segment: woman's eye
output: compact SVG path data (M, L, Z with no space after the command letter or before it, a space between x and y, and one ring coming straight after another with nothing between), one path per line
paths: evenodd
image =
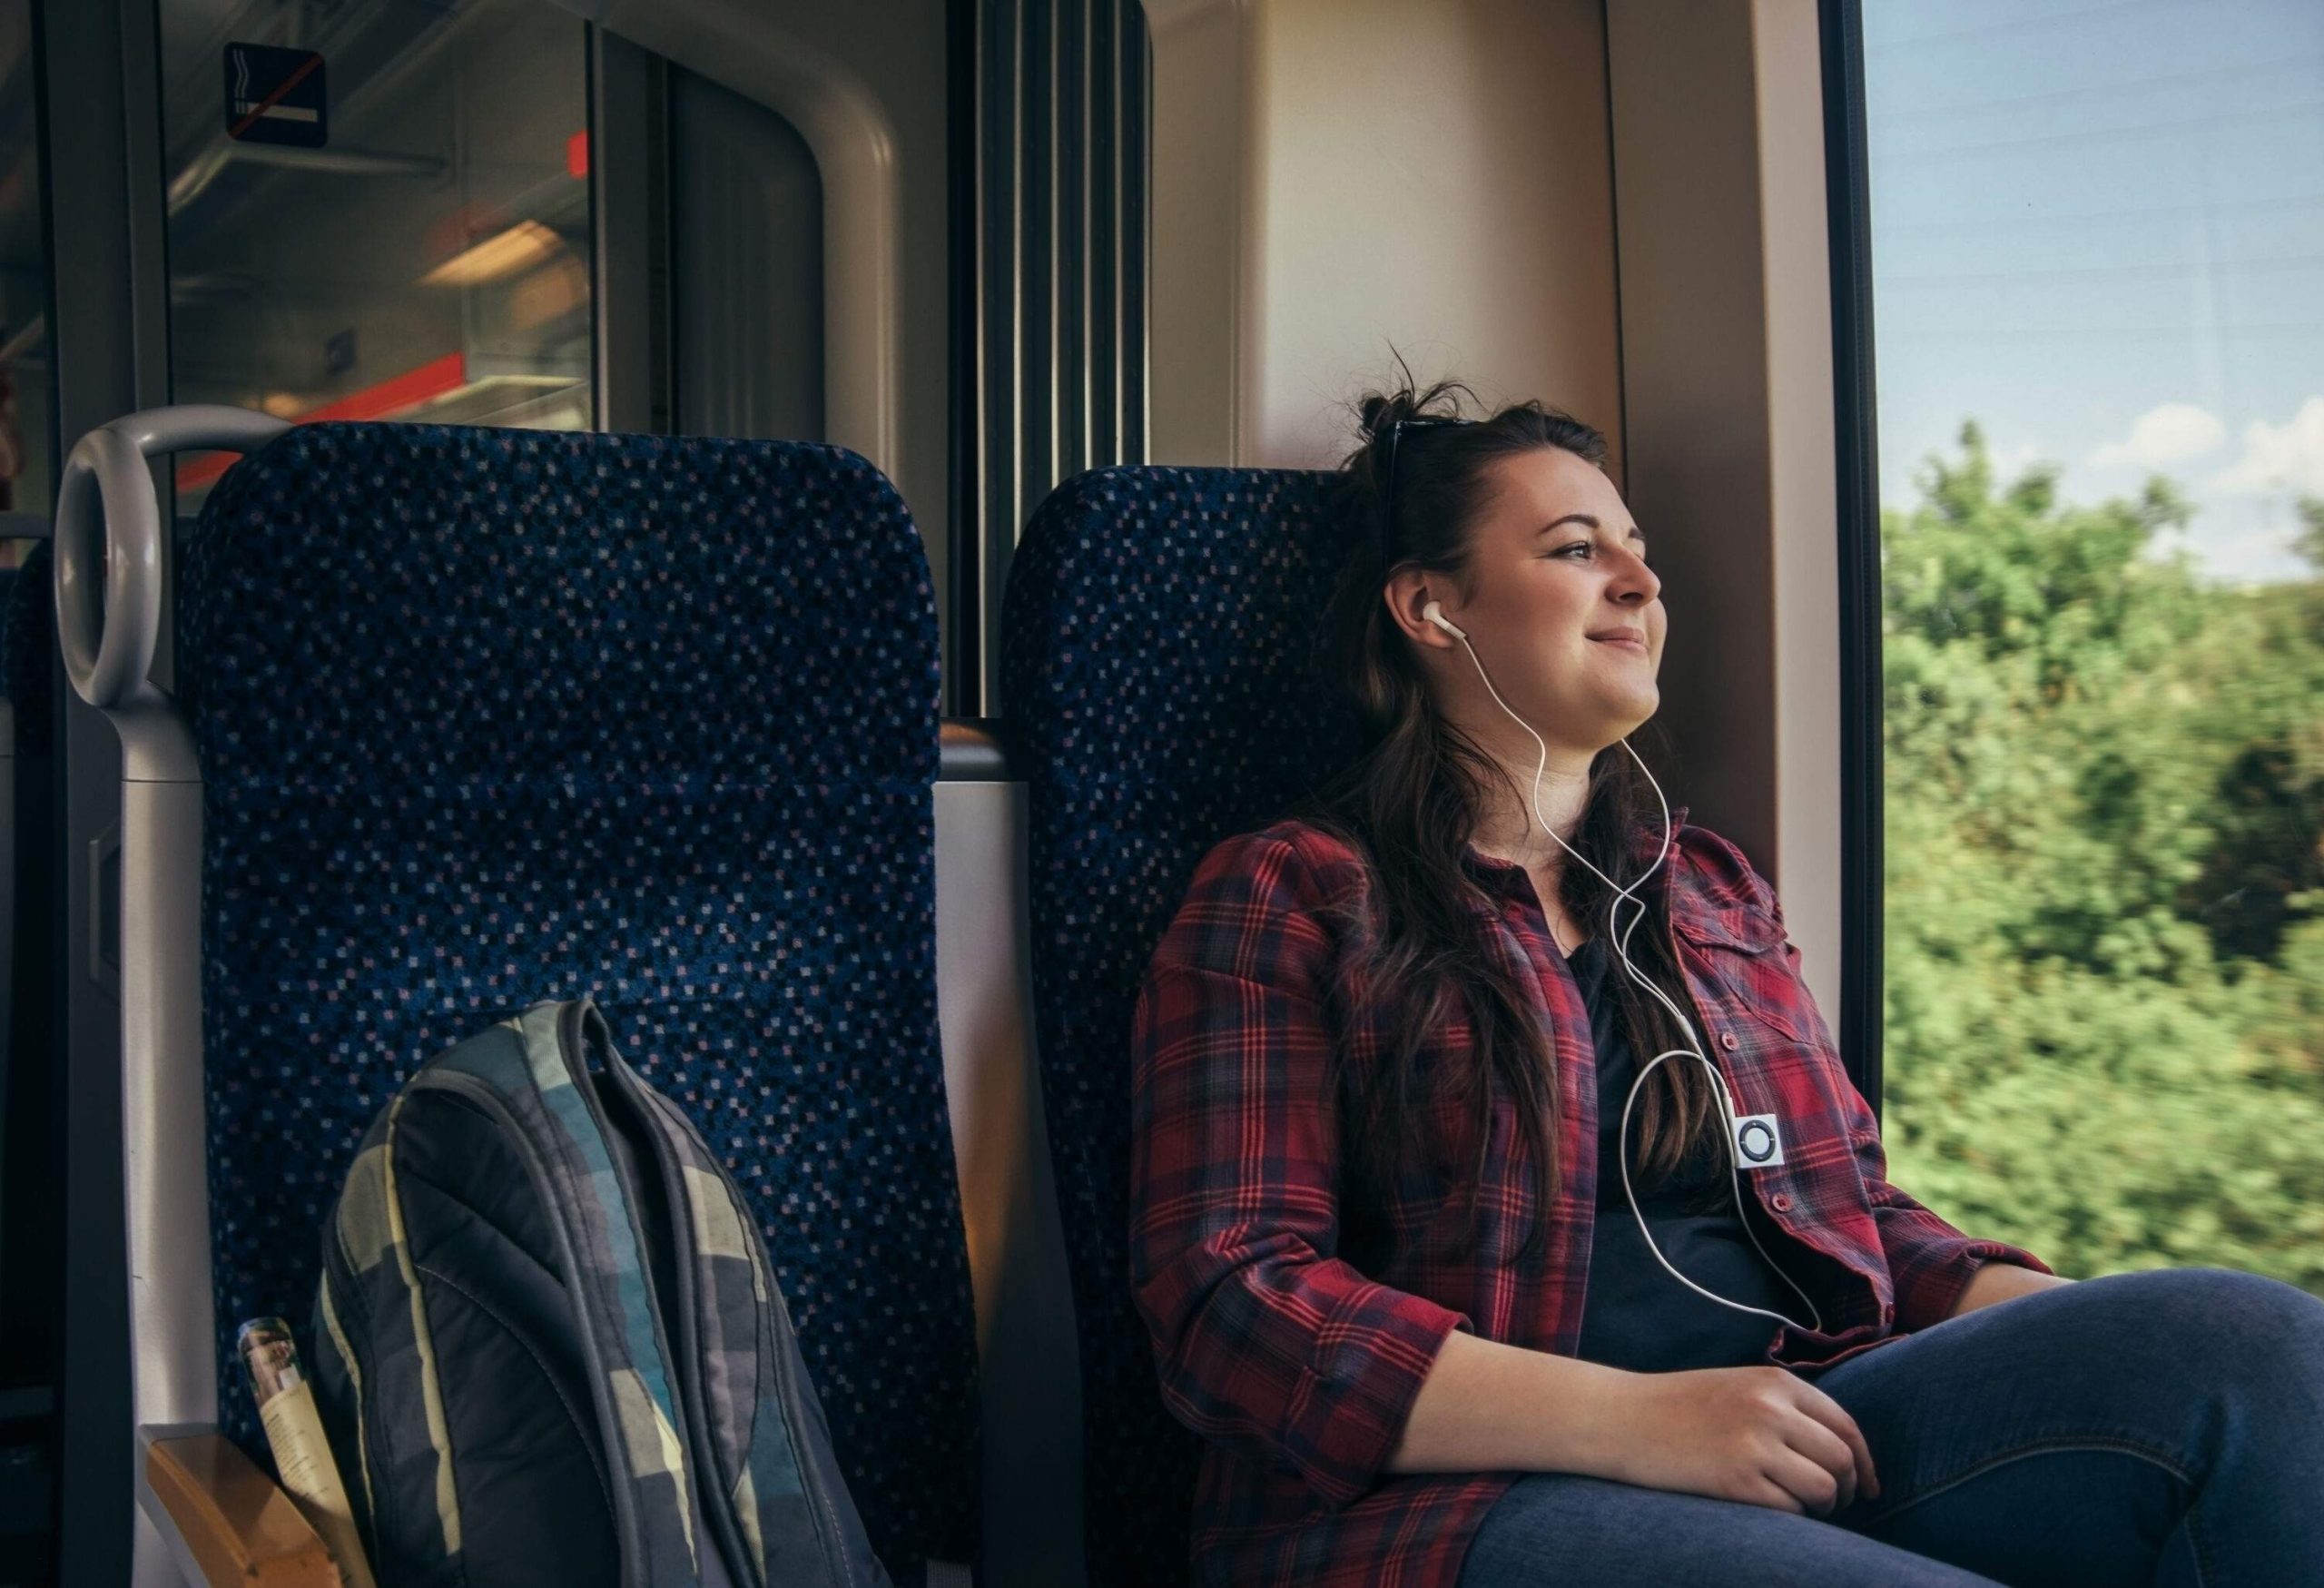
M1547 555L1553 557L1561 557L1578 551L1595 555L1595 542L1584 540L1568 544ZM1641 554L1640 561L1650 569L1654 565L1651 558Z

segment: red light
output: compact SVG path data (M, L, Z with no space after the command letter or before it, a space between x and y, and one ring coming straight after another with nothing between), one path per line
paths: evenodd
M572 134L566 144L566 159L569 175L576 179L584 179L589 174L589 153L588 133L585 130Z
M458 389L468 381L464 353L454 352L299 416L293 423L365 420L389 418ZM175 476L179 489L188 491L200 488L220 478L241 455L234 453L209 453L191 456L177 462Z

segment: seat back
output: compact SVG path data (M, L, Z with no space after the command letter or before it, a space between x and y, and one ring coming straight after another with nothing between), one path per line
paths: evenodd
M1003 686L1030 790L1029 847L1035 1008L1048 1126L1079 1327L1086 1455L1085 1523L1090 1581L1110 1584L1180 1583L1186 1576L1195 1443L1163 1408L1147 1339L1128 1292L1129 1029L1137 984L1202 854L1221 838L1265 824L1355 750L1353 716L1323 705L1311 647L1338 557L1324 473L1125 467L1068 479L1039 508L1015 557L1004 606Z
M306 1316L330 1198L369 1119L428 1057L539 1000L595 996L632 1062L688 1113L755 1205L850 1485L881 1558L901 1575L927 1559L974 1559L978 1490L973 1320L937 1035L931 790L938 754L936 624L921 542L890 484L864 460L834 447L379 425L298 428L244 459L214 488L182 557L178 674L203 774L202 990L218 1367L234 1391L233 1327L253 1315ZM249 1440L247 1397L228 1392L222 1422Z

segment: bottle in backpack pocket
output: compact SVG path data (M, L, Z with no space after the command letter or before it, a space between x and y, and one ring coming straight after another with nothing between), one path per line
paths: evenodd
M325 1434L310 1385L302 1369L288 1324L277 1317L245 1322L238 1332L237 1346L281 1483L328 1548L348 1588L374 1588L352 1516L352 1507Z

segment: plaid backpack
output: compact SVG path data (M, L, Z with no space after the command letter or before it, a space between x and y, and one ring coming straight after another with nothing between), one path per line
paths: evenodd
M739 1191L682 1113L624 1064L592 1002L544 1003L438 1056L409 1080L366 1134L328 1228L312 1333L315 1394L380 1588L421 1584L571 1585L886 1588L840 1473L757 1228Z

